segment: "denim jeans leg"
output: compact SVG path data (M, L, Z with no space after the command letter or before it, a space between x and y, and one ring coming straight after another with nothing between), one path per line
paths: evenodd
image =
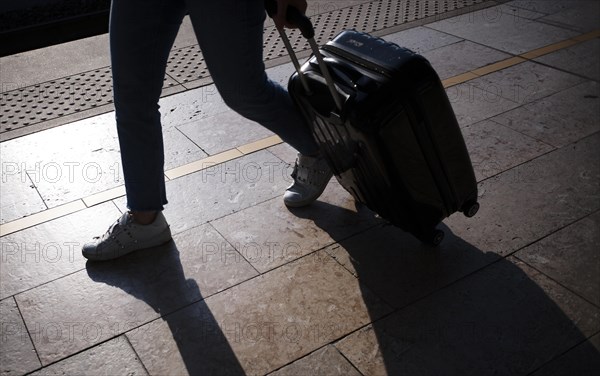
M302 116L293 103L287 91L278 84L268 79L265 70L263 59L263 33L265 13L263 0L186 0L191 20L208 68L215 84L226 104L241 115L262 125L280 136L283 140L302 153L309 155L318 152L318 147Z
M163 210L163 205L167 203L164 178L164 156L162 132L158 102L161 92L169 53L185 13L185 5L183 0L113 0L111 5L110 26L110 47L112 68L115 111L127 197L127 205L132 210Z

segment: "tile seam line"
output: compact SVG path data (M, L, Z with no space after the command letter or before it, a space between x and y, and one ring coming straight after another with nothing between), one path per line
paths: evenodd
M137 359L146 373L146 375L152 375L149 371L147 367L144 363L141 356L139 354L131 342L130 338L124 333L123 332L122 336L137 358Z
M310 352L292 360L268 372L265 376L268 376L300 360L304 359L317 352L324 349L329 346L332 346L336 352L340 355L357 371L360 376L364 376L364 374L358 370L358 368L348 359L346 357L337 347L331 343L326 343L311 351Z
M501 123L493 119L497 116L494 116L494 117L483 120L480 122L474 123L473 125L481 123L485 121L489 121L495 124L497 127L513 131L520 134L521 136L527 138L525 139L530 139L540 143L553 149L553 150L560 149L560 147L550 144L545 141L524 133L518 130L512 128L507 125ZM506 112L501 113L505 115ZM522 107L521 105L520 107L516 107L518 108ZM511 111L513 110L508 110Z
M496 177L511 170L524 165L528 163L546 156L547 155L556 152L560 150L571 146L588 138L600 133L600 131L596 131L580 138L579 139L559 147L554 147L554 149L548 151L538 155L526 161L517 164L507 169L487 177L477 182L478 185ZM506 127L512 130L519 133L520 132L516 131L509 127ZM489 121L496 123L495 121L490 119Z
M600 212L600 208L598 208L580 218L577 219L572 222L557 229L535 241L534 241L523 247L517 250L506 255L507 258L511 256L517 259L555 283L571 293L576 296L583 300L595 308L600 309L599 305L591 301L587 298L583 296L579 293L568 287L553 277L544 272L526 261L518 256L517 253L526 248L557 233L590 217Z
M569 348L562 352L556 355L536 368L530 372L525 375L527 376L533 376L541 369L550 364L571 351L582 345L586 342L591 340L591 338L599 334L600 334L600 330L596 330L598 331L592 333L592 334L578 342Z
M40 365L41 366L43 367L41 359L38 350L35 345L29 329L25 322L21 309L14 295L11 298L15 304L21 320L23 321L23 325L27 331L28 337L31 342L33 348L37 358Z
M357 276L328 251L328 249L335 249L337 244L339 247L343 247L342 242L349 240L356 237L361 236L370 231L375 231L379 229L384 229L389 226L394 226L387 222L382 223L377 223L367 228L354 233L325 246L318 250L323 250L327 255L329 257L340 266L360 283L370 291L370 293L378 299L393 311L398 310L392 303L388 301L371 287ZM350 261L353 261L352 257L350 257Z
M591 39L597 38L597 36L592 36L600 33L600 29L598 29L593 31L576 36L545 46L505 59L499 61L492 64L499 64L515 58L520 58L525 59L521 62L516 63L510 66L515 66L530 61L536 63L534 60L522 57L522 55L541 49L568 41L575 41L576 43L563 48L559 48L548 52L547 54L555 52L564 49ZM490 65L490 64L484 66L449 78L442 81L448 81L453 79L451 78L462 76L471 73L478 77L476 77L449 85L443 85L445 89L468 82L476 78L482 77L502 70L508 68L506 67L500 68L482 75L473 72ZM256 152L267 149L269 147L280 144L284 141L280 141L264 148L255 150L249 153L241 153L244 155L229 159L221 162L215 165L219 165ZM17 229L2 235L3 236L46 222L63 216L64 215L53 217L47 220L32 224L32 225ZM239 150L239 148L273 137L269 136L269 137L243 145L238 146L229 150L222 152L223 153L233 150ZM201 171L202 169L191 171L188 173L168 180L174 180L180 177ZM75 200L72 202L82 201L87 209L88 207L84 200L90 196L86 196L86 197ZM168 176L168 172L186 166L184 165L165 171L165 176ZM7 222L0 225L0 228L21 219L20 217L19 219ZM97 205L123 196L118 196L96 204ZM584 40L575 39L583 36L590 36ZM72 214L78 210L63 214L65 215ZM39 213L43 213L50 209L38 212ZM544 55L542 55L535 57L537 58ZM196 163L197 161L190 163ZM210 158L211 156L206 157Z
M340 349L333 344L331 344L331 345L339 355L343 357L357 372L359 375L364 376L368 376L361 372L361 371L356 364L349 359Z
M207 222L206 225L213 229L218 235L222 237L229 246L239 254L242 258L255 272L257 276L262 274L247 258L244 254L237 249L229 240L226 236L219 231L219 229L210 222Z
M520 258L516 253L511 255L513 257L526 265L542 275L546 278L552 281L566 290L592 306L597 309L600 309L600 305L597 304L591 301L586 297L583 296L578 292L567 286L561 282L556 279L556 278L549 275L537 267L532 265L524 259ZM596 212L591 213L571 224L572 225L578 222L587 218L591 215L597 212L598 210L594 211ZM557 231L566 229L563 228ZM554 234L557 232L553 232L555 233L549 235L549 236ZM536 243L532 243L532 245Z

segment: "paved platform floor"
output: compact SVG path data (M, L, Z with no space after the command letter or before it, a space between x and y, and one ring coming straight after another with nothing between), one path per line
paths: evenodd
M243 374L304 375L596 375L600 369L600 5L597 1L519 0L501 4L488 1L483 9L432 21L383 36L427 56L443 79L469 148L479 184L481 211L472 219L456 213L441 225L447 236L438 249L428 248L358 204L333 179L320 200L308 208L288 210L281 201L296 153L271 133L229 111L212 85L193 88L161 99L166 158L165 174L169 203L165 211L175 237L163 247L136 252L116 261L89 263L80 254L82 244L103 232L126 209L114 114L109 112L1 142L0 372L4 375L202 375ZM269 75L284 84L292 70L290 63L269 67ZM10 63L18 67L18 55Z

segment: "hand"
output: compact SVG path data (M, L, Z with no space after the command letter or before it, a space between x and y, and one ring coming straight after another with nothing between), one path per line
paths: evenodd
M273 18L275 24L278 29L281 30L285 27L292 29L297 27L296 26L287 22L285 16L288 6L292 6L298 9L303 14L305 14L307 8L307 4L306 0L277 0L277 12Z

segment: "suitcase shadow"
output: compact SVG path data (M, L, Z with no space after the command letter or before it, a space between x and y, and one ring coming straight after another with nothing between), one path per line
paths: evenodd
M362 207L358 213L320 201L308 209L289 209L297 216L310 219L337 242L325 250L345 268L358 278L373 324L337 341L334 345L365 375L432 375L529 374L575 346L577 356L563 357L549 367L558 374L595 374L600 368L600 352L586 340L598 331L598 308L571 293L515 258L503 258L494 253L479 249L457 236L444 224L439 227L447 234L439 248L427 247L410 235L391 225L380 224L349 237L341 237L339 228L331 225L337 221L348 221L347 217L367 215ZM374 294L390 306L390 313L381 316L380 305L370 307L366 297Z
M194 279L186 279L180 258L180 253L174 240L162 246L130 254L113 261L101 262L88 262L86 267L89 277L94 281L118 288L146 303L160 315L157 319L166 323L166 327L158 322L143 325L128 332L127 336L149 368L150 374L231 375L243 375L244 371L208 306L204 303L202 293ZM144 359L144 348L150 353L149 359ZM193 303L192 307L185 307Z

